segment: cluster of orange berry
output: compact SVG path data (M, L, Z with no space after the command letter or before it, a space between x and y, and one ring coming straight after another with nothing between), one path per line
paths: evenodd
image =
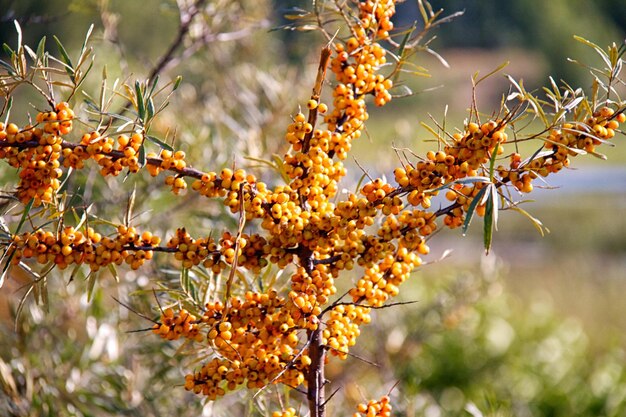
M335 195L337 191L337 181L345 175L345 169L340 161L333 161L330 152L330 143L329 138L336 137L340 135L332 135L327 131L316 129L311 139L307 151L299 151L294 155L285 154L285 172L293 180L290 184L290 187L295 190L310 203L315 204L316 201ZM303 116L300 112L296 117Z
M383 259L377 263L372 264L366 268L363 275L357 282L356 286L351 289L349 293L352 297L354 302L357 303L364 301L369 305L379 307L383 305L389 298L398 295L399 291L399 286L407 280L411 272L422 263L421 259L416 251L410 251L406 248L400 246L395 255L388 250L382 253ZM427 252L427 247L424 243L423 251ZM395 247L390 244L390 248Z
M182 263L183 268L190 268L206 260L211 255L219 256L218 246L212 238L201 238L195 239L191 237L185 228L178 228L175 235L167 241L167 247L176 250L174 258ZM212 265L206 265L212 267Z
M479 170L488 162L494 152L501 154L508 135L504 131L506 124L500 120L491 120L480 125L473 123L468 124L463 134L457 133L452 136L454 142L446 144L442 150L435 152L429 151L424 159L417 162L414 166L409 164L393 170L397 188L378 179L362 186L361 192L372 205L382 208L382 213L388 217L379 232L380 237L397 238L400 234L411 239L404 239L410 249L420 244L421 236L408 236L407 233L417 230L422 237L430 235L436 228L436 215L422 211L401 211L403 207L400 196L405 195L409 204L427 209L431 207L431 197L437 195L442 187L457 180L478 175ZM460 226L473 198L484 184L477 182L468 186L458 183L451 185L446 197L457 204L445 215L444 224L452 228ZM480 206L476 213L481 214L485 208ZM400 214L399 220L392 216Z
M187 189L187 183L184 178L183 173L187 165L185 160L186 154L182 151L173 152L166 149L162 149L159 155L153 152L149 152L146 156L148 159L148 163L146 167L151 176L157 176L162 171L172 171L177 173L179 175L168 175L165 179L165 184L171 187L173 193L177 195L183 190Z
M65 101L54 106L54 111L42 112L37 114L35 126L28 125L21 129L13 123L6 125L0 122L0 159L6 159L11 166L18 168L20 180L16 194L20 201L26 203L32 199L35 207L52 201L60 185L60 179L63 174L61 167L80 169L84 168L84 160L93 159L102 167L100 171L103 176L119 174L126 167L131 172L138 172L140 168L138 159L139 149L143 141L143 136L137 132L131 136L121 135L117 138L117 147L114 139L100 136L98 132L87 133L82 136L80 143L76 144L64 141L62 137L70 133L73 125L74 112Z
M303 267L299 267L297 271L291 276L291 290L289 294L289 298L293 304L293 308L290 314L298 327L313 330L317 329L322 310L322 306L328 302L330 296L336 293L336 289L333 278L327 274L323 265L319 265L315 269L308 271Z
M35 207L51 202L60 185L60 179L63 173L59 167L63 140L61 136L71 132L74 114L66 102L62 102L55 106L55 111L39 113L36 118L37 124L33 126L29 125L20 130L18 126L12 123L5 126L4 123L0 123L0 159L6 159L9 164L19 170L19 182L16 194L19 200L26 203L32 200Z
M390 417L392 409L389 396L384 396L379 400L371 400L366 403L362 403L357 406L358 412L353 414L353 417Z
M209 329L203 340L218 354L194 373L186 376L185 389L204 394L211 400L223 395L228 390L235 390L240 384L250 388L261 388L270 383L283 383L295 387L304 383L304 371L311 362L306 350L300 351L299 346L301 342L298 336L298 328L287 307L287 301L274 290L264 294L247 292L244 298L232 297L227 306L220 302L207 303L203 316L199 320L203 327ZM197 335L181 332L179 335L198 341ZM163 316L158 328L155 324L155 332L160 332L165 319ZM166 333L167 328L161 330Z
M395 13L395 1L391 0L375 1L367 0L358 2L360 22L360 28L361 28L369 32L375 32L375 36L382 39L386 39L389 37L389 33L393 28L393 23L391 19Z
M395 181L400 186L397 188L385 183L378 178L362 187L361 193L371 202L377 204L383 204L386 208L386 214L397 214L402 205L395 196L407 193L407 201L414 206L421 206L425 209L431 208L431 196L436 195L439 187L465 177L477 175L479 168L487 162L498 144L498 155L503 152L501 145L506 142L507 136L504 130L506 124L496 121L490 121L479 126L475 123L469 123L463 136L458 133L453 135L454 143L446 145L443 150L436 152L430 151L426 154L426 158L413 166L408 164L403 167L399 167L394 170ZM384 199L391 194L395 199ZM453 193L448 195L453 198Z
M90 227L86 227L84 231L78 230L70 226L64 228L58 233L41 230L14 235L9 247L9 252L12 256L12 263L17 264L23 259L35 258L39 264L53 263L62 269L73 264L88 264L93 272L104 266L112 264L121 265L124 261L133 269L139 268L146 260L150 260L154 254L151 248L158 246L160 239L149 232L145 232L140 235L134 227L128 227L120 225L113 237L103 236Z
M267 190L266 186L263 182L258 182L255 176L251 174L247 174L243 169L232 170L228 168L224 168L218 173L213 172L203 173L193 182L191 188L202 195L210 198L215 197L224 197L224 205L228 207L232 213L238 213L241 209L241 197L246 202L251 202L255 194L264 194ZM249 205L245 207L246 215L249 219L261 217L266 213L261 208L261 204L258 204L253 211ZM256 200L260 202L263 200Z
M291 407L288 407L287 409L280 411L274 411L271 416L274 417L295 417L297 416L295 408Z
M217 243L212 237L194 239L184 228L179 228L174 236L167 241L167 248L175 250L174 258L182 263L183 268L190 268L201 264L217 275L230 265L234 265L237 259L237 265L257 273L268 264L267 258L271 250L265 239L257 234L248 235L244 233L238 238L226 230Z
M106 176L110 175L117 176L126 168L131 172L136 173L141 169L138 157L139 149L143 142L143 136L139 133L135 133L130 137L124 134L118 136L117 141L117 148L115 139L106 136L102 136L97 132L91 132L83 135L79 144L66 144L63 150L63 166L69 168L82 169L84 166L84 161L90 159L96 161L101 168L100 172L102 176Z
M182 309L176 314L172 308L167 308L162 312L159 323L155 324L152 329L153 332L163 338L169 340L177 340L182 337L199 342L203 342L204 338L200 332L200 328L198 325L198 321L195 316L184 309Z
M342 305L334 306L330 311L324 328L322 331L322 341L324 345L328 347L331 354L342 359L346 359L350 348L356 344L356 339L360 334L360 325L370 323L371 319L370 313L370 309L366 307L350 304Z
M498 147L498 155L503 154L503 146L498 146L503 144L507 141L508 137L505 131L507 124L504 120L491 120L480 124L472 122L467 124L464 134L456 133L453 136L454 142L444 147L446 153L454 157L457 162L457 178L475 175L476 171L490 160L493 151ZM467 166L462 166L463 162L467 162Z
M370 43L367 38L358 39L352 36L345 44L339 43L335 45L336 55L331 62L331 70L335 73L339 83L333 91L335 110L328 115L327 120L331 126L340 127L346 132L358 129L359 125L368 118L363 101L360 98L367 94L372 94L375 98L374 103L379 107L391 101L391 96L388 90L393 86L393 82L382 75L377 73L377 69L386 63L385 50L377 43ZM353 118L357 121L348 125L345 121L340 124L341 116Z
M551 130L544 146L546 151L537 155L531 160L523 162L520 155L516 153L511 154L509 167L499 166L497 170L502 181L510 182L521 192L527 193L533 190L532 181L539 176L545 177L552 173L558 172L565 167L569 166L570 158L579 154L580 150L590 153L594 153L597 146L614 137L621 123L626 122L626 113L617 113L611 108L606 106L596 110L585 122L568 122L563 124L561 128Z
M226 231L222 235L220 242L220 255L224 262L229 265L233 265L237 257L237 265L247 269L255 273L259 273L264 267L268 265L268 258L271 252L271 247L267 242L265 238L258 234L250 234L243 233L238 237Z

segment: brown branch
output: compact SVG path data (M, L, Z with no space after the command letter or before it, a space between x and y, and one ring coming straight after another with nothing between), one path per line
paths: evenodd
M181 10L180 23L178 33L168 49L161 57L152 69L148 78L148 82L153 81L157 75L161 73L174 58L174 53L183 43L190 30L191 24L196 16L200 13L203 6L206 2L206 0L198 0L187 10Z
M170 168L166 171L171 171L176 173L180 176L191 177L197 179L202 179L204 172L190 167L187 167L182 169ZM20 143L15 142L11 143L5 141L0 141L0 148L11 147L22 149L33 148L41 146L40 142L37 140L33 140ZM123 151L113 150L108 153L101 153L104 155L114 160L120 159L125 157ZM86 145L73 143L64 140L61 144L62 148L72 149L73 150L80 146L85 149ZM160 167L163 161L161 158L155 157L146 157L146 163L155 166Z
M322 336L323 324L320 322L318 328L308 333L310 344L309 355L311 362L308 373L307 378L308 385L307 390L307 396L309 407L309 413L310 417L326 417L325 402L325 380L324 371L326 350L322 343Z
M176 37L172 42L167 50L160 58L156 64L152 68L148 76L147 81L148 86L158 75L165 70L168 65L174 60L174 55L176 51L183 43L190 30L191 24L196 16L200 13L203 6L207 0L198 0L186 10L180 9L180 23ZM127 111L132 106L132 102L128 101L121 110L120 113Z
M391 303L380 306L374 306L358 303L360 302L338 302L340 301L333 303L322 311L322 315L331 310L335 307L340 305L360 307L376 310L389 308L401 305L405 305L414 304L419 301L415 301L397 302Z
M226 304L224 316L228 314L232 285L238 264L240 245L240 240L245 226L246 218L244 207L244 203L243 190L244 184L242 183L239 188L239 217L237 235L236 235L234 248L235 254L229 275L226 283L225 302Z
M114 296L111 297L119 304L138 316L142 318L155 324L159 324L158 322L143 314L134 309L128 305L122 302L117 298ZM150 329L144 329L140 330L128 331L130 332L134 332L141 331L150 330L153 328L148 328Z
M329 45L326 45L321 52L319 65L317 74L311 97L312 100L319 101L324 80L326 76L326 72L330 58L332 52ZM313 127L310 132L305 135L302 147L302 153L308 153L310 146L310 141L313 135L316 123L318 111L317 107L309 110L308 118L308 122Z

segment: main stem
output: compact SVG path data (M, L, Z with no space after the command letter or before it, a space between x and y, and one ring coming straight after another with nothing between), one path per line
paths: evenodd
M309 405L310 417L325 417L325 378L324 373L325 353L325 349L322 343L322 335L323 325L320 321L318 328L309 334L310 341L309 348L309 355L311 362L307 379L308 384L307 397Z

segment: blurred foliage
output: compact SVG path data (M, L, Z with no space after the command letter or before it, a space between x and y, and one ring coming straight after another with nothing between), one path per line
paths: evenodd
M155 416L168 415L175 410L179 416L196 416L201 412L202 404L198 401L193 401L185 391L174 386L180 378L172 347L143 336L139 333L126 334L125 331L146 327L146 321L139 320L111 298L111 293L129 291L129 286L122 285L96 292L94 299L88 304L82 285L66 285L53 285L54 290L65 302L52 302L47 313L35 304L27 303L28 314L16 320L17 326L13 328L14 311L0 324L0 408L3 416L11 417L40 416ZM134 296L132 302L138 308L148 311L149 303Z
M360 390L367 392L373 389L384 392L386 388L380 388L381 381L398 381L391 391L397 415L416 416L591 416L622 416L626 411L626 370L623 365L626 355L621 344L607 345L599 351L590 348L590 341L579 320L565 317L556 312L550 296L536 292L533 298L526 300L512 294L507 288L502 274L506 270L498 259L491 257L485 259L481 268L463 268L463 272L451 267L435 268L431 266L418 273L404 296L418 301L413 304L379 312L373 323L380 323L366 330L364 336L373 341L363 356L374 359L383 369L374 375L371 365L361 367L357 388L347 386L348 394L355 392L353 401L358 401Z
M504 2L496 0L449 0L432 2L433 9L463 10L464 14L440 33L434 43L439 48L492 48L508 49L517 47L540 52L549 65L546 69L546 75L550 74L556 79L565 79L568 83L578 84L586 73L572 65L563 65L566 59L573 56L580 57L583 61L590 56L581 55L581 48L571 42L573 35L577 35L592 39L602 46L626 37L626 13L620 0L555 0L547 2L540 0L516 0ZM414 2L407 2L402 5L408 12L403 14L406 24L410 24L409 18L414 12Z

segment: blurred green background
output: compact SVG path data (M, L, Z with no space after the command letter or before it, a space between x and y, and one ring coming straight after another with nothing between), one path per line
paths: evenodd
M356 353L380 365L373 373L372 365L353 359L328 369L330 379L348 404L391 391L400 416L626 416L626 373L624 369L626 318L626 217L626 137L619 135L616 148L605 149L608 162L585 156L574 159L574 169L549 179L544 190L534 191L525 207L552 232L541 238L530 222L515 213L502 213L492 252L487 258L482 251L479 221L475 221L466 237L459 230L442 232L431 241L432 263L421 268L402 292L402 299L418 303L377 312L374 324L365 330ZM159 281L175 286L177 277L163 273L164 261L123 275L119 285L104 275L92 302L86 302L84 281L51 283L51 311L47 314L31 302L15 328L13 318L25 278L14 275L1 291L2 335L0 339L0 414L12 416L67 415L228 415L268 415L273 399L252 399L239 392L212 406L184 393L180 357L173 354L177 347L158 342L155 337L126 331L147 327L147 323L112 300L112 294L146 313L155 304L151 294L128 296L135 290L149 290ZM471 1L453 0L432 2L434 10L444 6L446 14L464 9L465 14L435 31L432 46L449 62L449 69L429 54L418 54L415 61L430 70L430 77L411 77L406 82L416 94L371 111L368 132L354 147L354 158L346 164L357 173L356 160L371 174L391 176L396 160L392 145L422 153L434 145L420 122L446 121L446 127L461 127L471 101L471 76L478 70L482 75L510 60L503 73L522 78L530 91L548 84L548 75L588 89L592 80L586 70L566 61L569 56L593 64L596 56L572 38L577 33L603 46L626 38L626 7L618 0L559 0ZM289 118L308 97L322 39L314 34L269 30L284 24L282 9L309 6L307 1L244 1L207 1L202 23L191 28L193 39L210 36L194 53L175 62L161 75L163 82L183 74L184 83L155 129L188 153L193 166L215 169L251 165L243 156L266 157L286 151L281 139ZM56 35L74 57L91 22L96 25L92 44L97 52L94 73L84 90L97 92L104 63L111 83L114 78L143 79L176 37L180 17L175 1L75 0L1 0L0 5L0 43L15 44L14 18L21 22L25 43L34 48L43 35L50 51L57 52L51 35ZM149 178L134 178L127 181L95 181L87 174L73 179L87 201L100 201L94 208L97 215L121 222L122 208L133 186L151 196L136 202L137 223L165 235L180 224L204 234L236 223L217 205L210 205L190 195L177 199ZM478 106L486 115L496 111L509 83L498 74L479 86ZM15 120L26 121L26 114L44 105L27 91L11 111ZM409 27L416 18L416 2L408 1L400 5L395 27ZM332 400L330 414L345 412L345 403ZM0 167L1 184L10 184L11 171ZM258 168L258 175L269 180L273 172ZM453 252L445 259L436 261L448 248ZM73 104L81 109L80 96Z

